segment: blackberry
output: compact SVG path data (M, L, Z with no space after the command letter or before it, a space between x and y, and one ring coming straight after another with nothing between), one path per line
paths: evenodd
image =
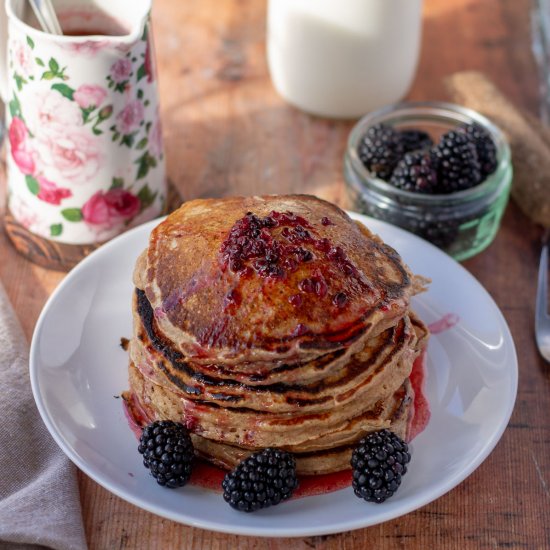
M296 473L295 459L290 453L274 448L267 448L252 455L238 464L234 470L226 474L222 483L223 497L232 507L240 511L249 512L275 505L289 498L298 484Z
M494 172L497 166L497 151L496 146L488 131L476 123L462 125L460 128L473 142L476 148L480 165L481 175L482 181L490 174Z
M419 236L427 240L439 248L445 249L454 243L459 234L460 221L446 220L444 221L426 221L421 224L415 232Z
M370 434L361 440L352 453L351 464L353 471L352 485L356 496L370 502L382 503L396 492L400 485L402 477L407 471L407 464L410 460L410 455L407 444L399 437L388 430L384 429Z
M186 428L182 425L169 420L154 421L145 427L140 438L138 450L143 456L143 462L159 485L171 488L181 487L186 484L190 477L194 454L193 444Z
M422 193L433 193L437 191L437 161L435 156L429 151L416 151L407 153L395 168L389 182L396 187L404 190Z
M424 131L415 129L410 129L408 130L403 130L399 132L398 136L402 149L403 153L406 153L419 150L427 149L433 146L433 141L429 135L429 134Z
M398 162L403 154L403 149L399 137L399 133L389 126L384 124L378 124L369 128L361 139L358 149L358 155L364 166L375 176L385 180L389 178Z
M438 160L438 193L449 193L470 188L478 184L482 180L480 163L475 145L465 132L458 130L452 130L443 135L438 145L432 149Z

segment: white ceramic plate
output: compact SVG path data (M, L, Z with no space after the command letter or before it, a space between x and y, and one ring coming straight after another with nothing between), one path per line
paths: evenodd
M51 296L38 321L32 342L30 366L33 392L43 420L60 447L81 470L107 489L135 505L166 518L202 528L232 533L261 536L310 536L344 531L368 526L392 519L423 506L449 491L475 470L494 448L506 427L514 405L517 387L517 360L513 341L501 312L483 287L460 265L432 245L400 229L376 220L354 215L398 250L414 272L430 277L433 281L428 292L414 299L414 307L425 322L433 323L451 312L460 319L454 328L432 336L429 346L427 392L433 414L427 429L412 442L412 462L400 489L391 499L380 505L367 503L355 497L350 488L323 495L298 499L252 514L242 514L230 508L219 494L193 486L170 490L159 487L143 466L135 438L127 424L120 399L115 399L127 386L127 355L119 346L120 336L131 336L132 269L137 256L144 248L155 222L134 229L97 250L72 271Z

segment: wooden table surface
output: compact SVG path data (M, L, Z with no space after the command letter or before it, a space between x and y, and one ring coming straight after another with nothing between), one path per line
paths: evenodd
M79 472L82 508L90 549L263 549L464 548L550 548L550 367L537 354L533 338L535 284L541 232L510 202L496 240L486 251L463 264L488 289L508 321L517 347L520 371L518 400L509 426L494 452L468 479L442 498L404 517L374 527L336 535L293 539L264 539L227 535L186 527L143 511L109 493ZM232 194L310 192L346 206L341 161L350 124L309 117L285 104L272 88L265 63L265 3L259 0L156 0L154 8L154 24L169 175L185 199ZM531 54L530 0L425 0L424 29L420 66L409 98L417 100L446 100L442 79L456 70L482 69L518 106L538 114L538 72ZM16 254L0 231L0 275L29 339L41 307L64 275L34 266Z

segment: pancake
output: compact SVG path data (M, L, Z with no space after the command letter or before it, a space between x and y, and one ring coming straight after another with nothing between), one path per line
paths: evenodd
M379 400L370 408L364 408L359 404L355 403L325 411L292 415L263 413L246 409L228 409L209 402L189 401L180 394L169 391L145 378L133 363L130 368L130 389L136 395L139 402L155 413L155 419L165 418L186 424L190 431L206 438L235 445L258 449L271 446L291 445L302 450L309 450L309 446L315 443L317 448L332 446L334 439L341 441L342 435L346 433L346 440L355 438L351 427L371 425L374 421L379 426L379 420L384 417L392 402L392 395Z
M196 200L186 203L152 231L148 248L138 262L134 276L135 285L145 292L157 319L159 331L183 353L197 361L211 362L214 358L227 364L287 358L317 357L320 352L344 348L392 325L406 312L414 289L413 277L396 252L334 205L308 195L278 196Z
M408 427L414 395L410 383L405 383L396 394L392 409L388 411L388 418L383 422L373 422L356 433L354 438L350 439L348 443L326 449L318 449L301 452L290 446L281 446L282 449L292 452L296 459L297 473L301 475L311 475L332 473L349 469L351 456L355 444L363 437L369 433L385 428L389 429L405 440L407 436ZM215 465L230 470L237 466L239 462L251 454L255 450L220 443L192 434L193 443L199 455Z
M136 288L132 301L133 333L129 346L129 391L123 394L129 409L146 422L168 418L185 425L191 434L197 454L224 468L232 468L250 453L268 447L279 447L296 455L298 473L307 474L335 472L349 467L352 448L366 434L386 427L405 439L415 398L409 378L414 361L427 345L429 331L410 308L411 296L424 290L428 281L412 274L397 252L334 205L307 195L199 199L185 204L152 231L148 247L137 260L133 277Z
M346 362L342 365L339 357L335 362L337 368L330 368L330 363L324 365L324 377L320 380L309 381L303 371L311 370L307 364L297 368L300 382L273 382L254 385L249 385L237 380L206 375L179 353L174 351L155 334L151 308L142 292L136 291L136 298L138 319L134 319L135 335L130 345L130 357L146 377L179 393L191 400L207 401L228 407L241 407L274 413L295 411L298 406L303 411L325 410L329 407L344 404L355 399L360 399L364 405L373 405L381 395L386 395L397 388L410 373L412 361L417 354L416 346L416 334L407 315L401 319L397 325L370 339L362 350L350 357L344 357Z
M278 447L293 453L297 461L297 473L306 475L335 472L349 468L349 462L354 443L369 433L386 428L406 439L408 426L414 395L410 384L407 379L400 388L383 404L352 419L329 439L325 437L309 445L290 445L283 431ZM191 428L191 436L196 450L199 455L215 465L228 469L235 467L239 461L259 449L249 445L238 445L233 442L215 440L198 433ZM182 420L181 416L171 417L148 401L141 393L145 388L136 381L147 382L134 367L131 371L132 390L123 394L130 410L139 409L133 414L135 418L142 418L143 423L169 418L177 422Z
M140 403L150 410L156 419L167 418L186 424L191 432L211 440L249 448L262 448L268 446L293 446L296 450L311 451L351 442L370 425L381 426L380 421L392 407L392 400L396 390L391 389L388 394L380 394L380 399L372 406L367 399L357 399L335 406L330 404L321 412L307 412L297 406L293 414L254 411L246 408L231 408L219 405L211 401L190 400L180 392L174 392L144 376L132 363L130 369L130 388ZM413 325L418 327L415 355L421 351L426 341L427 331L421 322L415 318ZM411 363L407 362L406 366L398 365L393 366L401 372L397 377L400 386L407 381Z

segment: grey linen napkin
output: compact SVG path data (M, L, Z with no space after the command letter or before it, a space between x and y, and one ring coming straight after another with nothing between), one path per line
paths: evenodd
M3 288L0 283L0 550L32 549L48 547L61 550L79 550L87 548L83 527L75 467L63 453L51 437L41 419L32 396L28 367L28 347L19 323Z

